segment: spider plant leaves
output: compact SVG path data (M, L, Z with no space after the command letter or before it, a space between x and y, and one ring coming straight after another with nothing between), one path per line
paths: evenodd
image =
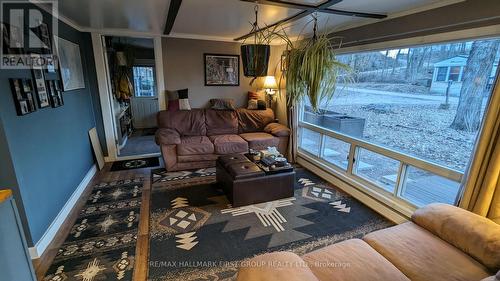
M288 106L291 106L305 99L308 100L313 110L317 112L322 104L326 104L333 98L335 91L338 79L349 80L350 67L336 60L334 49L331 43L331 39L324 35L321 35L315 39L307 39L300 42L298 46L291 49L288 53L288 65L285 75Z

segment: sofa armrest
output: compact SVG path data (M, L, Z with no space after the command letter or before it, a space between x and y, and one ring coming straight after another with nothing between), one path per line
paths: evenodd
M446 204L434 203L426 206L415 211L411 218L413 222L469 255L487 267L490 271L495 272L500 269L500 226L492 221L486 218L460 208Z
M167 128L161 128L156 131L155 136L155 140L158 145L174 145L179 144L181 143L180 136L180 135L176 130Z
M274 252L255 257L247 261L243 261L240 266L237 277L237 281L319 281L306 264L300 257L293 253L289 252Z
M290 129L283 125L278 123L270 123L264 128L264 132L271 134L277 137L285 137L290 136L291 131L290 130Z

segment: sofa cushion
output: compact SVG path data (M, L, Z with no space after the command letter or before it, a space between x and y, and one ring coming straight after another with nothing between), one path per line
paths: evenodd
M238 135L216 135L208 137L214 145L215 154L226 154L243 153L248 152L248 143Z
M394 280L408 281L410 280L392 264L365 242L359 239L351 239L346 241L334 244L320 249L307 254L302 257L316 277L320 280L357 281L363 281L367 280L374 281L381 280L379 281Z
M195 109L191 110L171 111L164 110L159 112L157 116L157 120L159 128L169 128L174 129L182 136L202 136L206 135L205 110L201 109Z
M181 137L181 143L177 145L177 151L178 155L191 155L208 154L212 154L214 151L214 146L207 136L190 136L188 137Z
M295 254L290 252L274 252L258 256L247 261L241 263L237 277L237 281L264 281L275 280L298 281L319 281L307 266L306 266L301 258Z
M270 123L264 128L264 132L271 134L278 137L286 137L290 136L291 130L287 127L281 124L277 123Z
M172 129L165 128L161 128L156 131L155 136L155 140L156 144L161 145L171 145L178 144L181 142L179 133L176 130Z
M263 133L262 132L258 133L244 133L239 135L244 139L244 140L248 142L249 148L257 150L262 150L267 148L273 146L277 147L279 143L279 139L267 133Z
M210 101L211 109L216 110L229 110L234 111L236 108L234 104L234 99L225 99L221 98L219 99L210 99Z
M445 204L435 203L426 206L414 212L412 216L412 221L420 226L424 228L473 257L487 267L493 272L500 270L500 226L492 221L486 218L457 207Z
M216 110L206 109L205 113L207 132L208 136L214 135L218 135L237 134L238 132L238 121L237 116L235 111L223 110Z
M260 110L250 110L241 108L236 110L239 125L238 132L241 133L258 132L262 132L267 124L271 123L275 120L274 113L272 109Z
M393 264L410 279L416 281L439 280L450 280L461 281L480 280L490 275L484 266L462 251L447 243L423 228L411 222L407 222L393 227L373 232L365 236L363 240Z
M199 155L178 155L177 157L177 161L180 163L199 162L208 161L216 161L218 157L218 155L216 154L201 154Z

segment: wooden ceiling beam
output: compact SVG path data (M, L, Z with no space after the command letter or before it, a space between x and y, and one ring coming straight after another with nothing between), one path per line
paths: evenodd
M179 10L182 3L182 0L171 0L170 3L168 13L164 30L164 35L169 35L172 29Z
M242 0L240 1L247 2L256 3L258 4L274 6L282 7L286 8L299 9L303 10L314 9L317 7L313 5L303 4L293 2L277 0Z
M238 41L243 40L252 36L256 33L260 32L267 29L272 28L276 26L297 20L307 16L311 14L312 12L306 10L298 13L292 16L279 21L267 26L239 37L234 39L234 41Z
M382 19L387 17L387 15L379 14L367 13L359 12L355 12L342 10L326 8L318 11L319 12L346 16L357 17L369 18L378 19Z
M329 0L322 3L316 6L311 5L279 0L240 0L246 2L250 2L265 5L267 5L304 10L292 16L279 21L255 31L249 33L234 39L234 41L239 41L250 37L256 33L276 26L294 21L300 19L309 15L315 12L317 12L347 16L369 18L379 19L386 18L386 15L358 12L347 11L328 8L338 3L342 2L342 0Z
M279 21L267 26L234 39L234 41L239 41L245 39L254 35L254 34L270 28L297 20L307 16L315 12L319 9L323 9L329 7L342 1L343 0L329 0L324 2L317 6L312 6L299 4L295 4L291 2L284 1L278 0L260 0L256 2L259 4L275 5L273 6L280 5L288 5L301 6L302 11L292 16ZM255 2L257 1L241 0L247 2Z

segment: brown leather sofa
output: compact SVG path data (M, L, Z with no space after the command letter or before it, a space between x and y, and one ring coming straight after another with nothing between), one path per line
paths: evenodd
M301 257L289 252L276 252L258 256L245 263L245 266L240 268L237 280L242 281L321 281L330 280L369 281L406 280L421 281L444 280L464 281L495 280L495 272L500 281L500 226L492 221L459 208L444 204L431 204L416 211L413 215L411 221L389 228L373 232L360 239L350 239L309 253Z
M234 111L229 111L206 109L194 109L185 111L160 111L157 116L158 128L155 138L156 142L160 147L167 171L172 171L213 167L218 156L227 154L244 153L248 152L249 148L260 150L265 149L270 146L276 146L282 154L286 155L290 130L286 127L276 122L274 113L271 109L259 110L238 109Z

